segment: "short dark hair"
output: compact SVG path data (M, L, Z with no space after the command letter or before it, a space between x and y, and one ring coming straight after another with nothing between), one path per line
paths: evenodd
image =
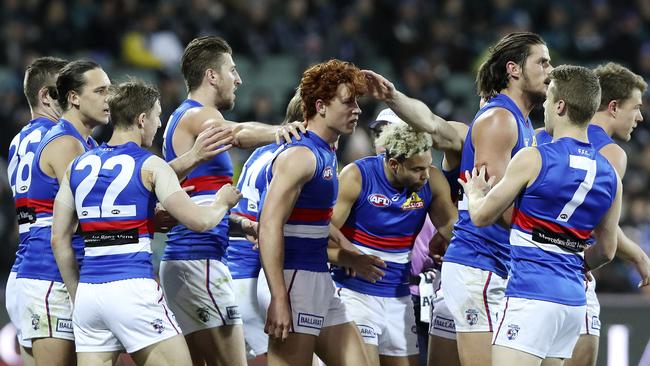
M155 104L160 98L160 93L155 87L140 80L132 79L111 88L108 99L108 103L112 122L115 128L127 129L133 125L138 116L142 113L149 114Z
M206 69L211 68L217 69L222 64L222 56L225 54L232 54L232 49L224 39L216 36L204 36L192 40L187 46L184 51L181 62L181 70L184 77L188 92L191 92L200 86Z
M611 62L606 64L597 66L594 70L598 77L601 87L601 97L599 111L606 110L611 100L622 102L630 97L634 89L639 89L642 95L647 88L647 84L642 77L634 73L625 67L616 63Z
M35 108L38 104L38 92L44 87L54 86L56 82L56 76L68 62L68 61L59 58L47 56L35 59L26 69L23 87L24 94L27 99L28 103L31 108ZM51 97L57 99L56 88L52 89L48 88Z
M56 81L57 95L59 104L63 111L68 110L68 95L70 91L80 92L81 88L87 83L84 73L101 67L98 63L88 60L79 60L68 63L61 71Z
M594 71L581 66L563 65L554 69L550 74L550 78L553 84L549 87L553 88L553 103L563 100L566 104L568 117L571 122L577 125L586 126L590 121L597 110L600 103L601 94L601 90L598 77Z
M545 45L545 43L539 35L529 32L515 32L507 35L498 41L496 45L490 47L487 60L481 64L476 79L477 89L479 96L485 99L486 101L495 96L502 90L508 86L509 80L508 74L506 68L506 64L511 61L523 67L526 60L530 54L530 47L536 45Z

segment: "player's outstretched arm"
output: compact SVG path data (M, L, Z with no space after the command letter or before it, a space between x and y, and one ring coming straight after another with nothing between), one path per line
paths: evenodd
M73 235L78 223L75 207L74 198L69 183L69 170L67 170L67 175L65 173L54 203L54 213L52 227L51 245L56 262L72 301L74 301L79 278L78 264L71 244Z
M291 323L291 317L288 300L288 296L283 272L284 258L284 226L294 207L304 184L310 180L316 170L316 158L308 148L300 147L291 148L279 154L273 163L273 177L269 185L260 217L259 228L259 247L262 264L271 295L271 302L268 309L265 331L271 337L283 340L287 338Z
M465 123L453 121L447 122L454 128L461 139L461 144L460 149L451 149L443 150L443 154L442 169L445 171L452 171L456 169L460 166L461 161L462 147L465 141L469 127Z
M223 126L218 127L210 127L200 133L197 137L191 149L182 154L175 159L169 162L169 163L180 181L192 170L198 165L211 159L217 155L230 149L234 139L231 128Z
M474 168L471 174L467 171L463 173L466 181L459 178L459 182L463 187L468 198L468 209L472 220L476 226L487 226L497 221L506 209L510 207L519 193L534 181L538 176L541 166L541 157L537 148L524 148L515 155L508 165L503 179L491 189L496 178L493 176L486 180L486 167Z
M462 148L462 140L458 133L447 121L436 115L422 102L416 99L409 97L397 90L393 84L382 76L370 70L362 70L365 76L369 94L375 98L384 101L399 117L417 130L428 132L432 135L433 143L435 148L443 150L453 150L460 151Z
M208 230L217 225L241 197L239 191L230 184L224 185L217 194L212 204L204 206L196 205L182 188L175 174L169 165L155 155L146 160L143 166L142 177L146 187L155 192L158 199L166 210L175 218L191 230L200 232Z
M617 189L615 198L612 204L598 225L594 230L594 235L596 242L585 251L584 256L585 265L587 270L592 270L598 268L612 260L615 254L617 245L616 238L621 209L622 195L622 184L617 175Z

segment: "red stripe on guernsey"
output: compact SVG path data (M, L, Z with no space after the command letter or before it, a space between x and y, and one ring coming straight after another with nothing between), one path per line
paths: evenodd
M513 224L514 224L527 231L532 232L534 227L557 233L565 234L569 234L576 238L585 240L589 238L593 230L584 230L574 229L567 227L548 221L530 216L517 209L514 209L513 216Z
M369 234L357 229L345 225L340 231L350 240L354 240L363 245L380 249L394 250L410 248L413 244L416 235L401 237L380 237Z
M231 215L235 215L243 217L248 219L252 221L257 221L257 219L255 216L248 214L240 212L231 212Z
M228 184L232 184L232 177L228 176L202 176L200 177L190 178L183 181L181 185L183 187L192 186L196 186L193 192L210 191L215 191L220 189L223 185Z
M328 221L331 217L333 212L333 208L322 209L298 208L294 208L287 221L317 222L324 221Z
M41 200L25 198L20 198L15 200L15 207L31 207L35 209L36 213L52 213L53 211L54 200Z
M80 225L83 232L101 231L120 230L125 230L137 228L140 234L153 234L155 225L153 220L147 219L141 220L132 220L110 221L80 222Z

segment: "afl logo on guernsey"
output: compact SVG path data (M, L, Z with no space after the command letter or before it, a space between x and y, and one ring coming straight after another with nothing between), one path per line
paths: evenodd
M333 176L333 171L332 167L327 166L323 171L322 176L325 180L331 180Z
M387 197L385 195L379 194L372 194L368 196L368 200L373 206L380 207L387 207L391 205L391 200Z

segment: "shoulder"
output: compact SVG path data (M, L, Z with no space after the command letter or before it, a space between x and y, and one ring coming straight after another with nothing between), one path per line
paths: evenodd
M301 177L312 176L316 170L317 162L316 157L311 149L306 146L296 145L294 146L289 146L279 153L273 163L273 167L274 175L278 175L279 171L285 174L294 174Z
M473 138L481 137L482 138L488 138L495 144L503 143L505 141L512 141L516 139L518 135L517 122L515 116L507 109L499 107L495 107L487 110L478 117L475 121L472 128L473 132Z
M361 182L362 178L362 173L356 161L345 166L341 171L339 175L339 182L345 181L352 182Z
M77 155L85 151L81 141L74 136L67 134L62 134L45 141L45 145L43 145L43 148L47 148L49 152L59 152L65 154L69 152L75 152Z
M626 171L627 161L627 155L624 149L618 145L614 143L603 146L598 152L611 164L618 174L619 176L624 177Z
M181 118L180 122L185 125L188 125L194 128L200 128L205 129L211 125L218 126L225 123L224 117L220 111L214 107L204 106L193 108L188 109L185 113Z

